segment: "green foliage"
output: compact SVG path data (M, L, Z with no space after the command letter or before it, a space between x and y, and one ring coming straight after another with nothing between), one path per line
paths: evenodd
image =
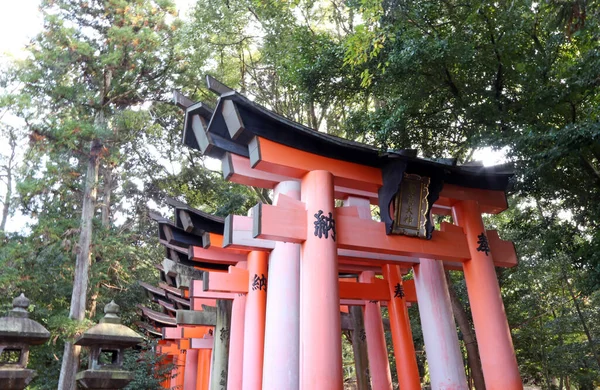
M165 361L166 357L158 355L154 352L155 345L148 344L143 346L142 350L126 351L124 361L124 369L133 372L134 378L125 389L130 390L144 389L147 390L159 390L163 389L160 384L164 378L170 377L172 369L174 368L172 363L168 364Z
M5 106L27 121L29 144L19 172L14 205L34 222L23 233L0 233L0 293L10 297L24 290L36 306L34 316L52 331L52 342L32 352L32 366L50 379L34 388L53 388L63 342L78 330L67 318L89 141L98 138L103 145L99 183L99 207L110 187L110 219L106 225L99 210L94 217L93 258L90 295L96 295L99 307L116 297L128 325L135 321L134 305L144 300L135 280L154 280L154 265L162 254L156 243L155 224L147 219L148 200L161 207L167 194L214 214L242 213L269 194L222 181L197 152L180 147L182 112L165 102L170 88L176 85L192 98L214 103L216 99L203 88L202 76L208 72L280 114L320 130L387 149L413 148L426 158L455 157L460 163L470 161L475 149L486 146L505 151L516 168L510 210L485 222L516 243L521 263L517 268L499 271L499 278L520 367L526 381L549 389L567 381L581 389L598 385L600 368L593 353L600 331L598 313L600 282L600 193L600 100L598 34L600 15L598 2L535 2L516 0L508 4L477 1L414 2L357 0L328 2L243 0L221 2L198 0L187 24L177 19L170 1L105 1L47 0L42 3L46 28L32 43L28 59L0 75L0 87L21 83L22 89L0 95L0 117ZM421 375L427 383L428 374L417 308L409 308ZM146 369L155 363L139 364L138 389L157 385ZM469 313L466 289L461 274L453 274L453 285ZM349 345L344 346L345 367L351 376Z

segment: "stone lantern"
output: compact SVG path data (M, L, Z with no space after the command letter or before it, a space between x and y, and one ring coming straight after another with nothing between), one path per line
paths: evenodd
M85 389L123 389L133 378L133 374L123 369L124 349L132 347L142 342L143 338L131 329L121 324L118 316L119 306L112 301L104 309L105 317L101 319L100 323L87 330L74 344L89 347L89 365L87 370L77 373L76 379Z
M35 321L28 318L28 313L27 309L30 301L22 294L13 300L13 309L9 311L8 316L0 318L0 389L7 390L19 390L23 389L28 385L35 375L35 371L27 368L29 353L29 347L32 345L37 345L45 343L50 337L50 333L42 325Z

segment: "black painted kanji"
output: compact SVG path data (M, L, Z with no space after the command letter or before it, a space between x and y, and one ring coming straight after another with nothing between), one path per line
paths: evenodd
M313 216L317 219L314 223L315 228L314 235L320 238L325 237L326 239L329 237L329 233L331 230L331 236L334 242L336 239L336 234L335 221L331 212L328 213L328 216L325 215L321 209Z
M403 287L400 283L397 283L394 288L394 297L404 298L405 295Z
M219 337L221 342L224 342L224 340L228 339L230 334L230 329L228 328L223 327L220 329L220 333Z
M360 340L364 342L366 339L366 333L365 329L361 329L359 333L359 336Z
M264 274L263 275L262 273L260 278L256 273L253 278L252 289L253 290L262 290L266 291L267 287L267 279Z
M487 238L483 232L479 235L478 234L478 239L477 243L479 246L477 247L477 251L484 252L485 252L486 256L488 256L490 251L489 244Z
M222 386L226 386L227 382L226 380L227 378L227 374L226 370L222 370L220 376L221 379L220 380L219 385ZM223 388L222 388L223 390L225 389Z

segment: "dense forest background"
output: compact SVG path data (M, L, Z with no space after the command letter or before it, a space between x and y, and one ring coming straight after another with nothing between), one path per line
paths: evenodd
M499 229L502 238L515 241L520 260L518 268L497 270L523 381L547 389L594 389L600 385L600 92L600 2L592 0L505 1L445 0L425 2L379 0L198 0L188 14L179 14L171 0L42 0L43 31L29 43L25 59L3 64L0 73L0 181L0 312L22 291L33 301L33 316L52 332L51 342L32 351L30 367L40 374L31 389L56 389L64 344L101 317L103 305L113 299L120 304L126 325L138 320L135 305L145 300L137 280L156 281L154 265L162 259L155 226L148 218L149 209L161 210L168 195L217 215L244 212L267 194L224 182L214 164L181 143L183 113L170 102L173 88L193 99L215 104L215 96L205 89L204 75L208 73L268 108L315 129L387 149L414 148L425 158L456 158L460 164L471 161L476 151L501 151L517 170L510 196L510 211L486 219L487 227ZM465 315L459 332L469 376L478 371L466 354L471 327L469 305L461 273L449 274L455 310ZM83 322L70 313L72 286L77 256L91 262ZM410 316L425 386L428 378L418 314L413 306ZM138 376L130 388L152 388L152 379L137 360ZM344 365L349 381L353 376L351 349L346 341Z

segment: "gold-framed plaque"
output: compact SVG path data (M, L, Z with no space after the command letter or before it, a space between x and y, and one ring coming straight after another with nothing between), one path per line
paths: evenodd
M430 178L414 174L410 174L404 173L404 175L398 191L393 202L394 206L394 219L391 233L393 234L413 236L426 238L426 217L428 209L427 197L429 193Z

